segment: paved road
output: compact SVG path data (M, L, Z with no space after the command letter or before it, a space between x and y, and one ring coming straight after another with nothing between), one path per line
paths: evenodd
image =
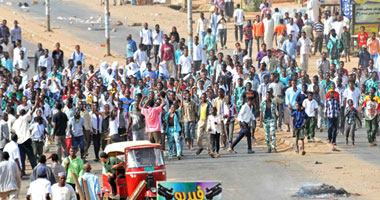
M104 13L89 8L85 8L82 4L73 2L67 2L59 0L51 0L51 20L52 28L58 28L79 38L92 42L100 47L100 44L105 44L104 21L100 23L97 22L98 18L104 19ZM121 54L125 55L125 46L126 42L125 37L127 34L131 34L135 40L139 38L139 31L141 27L129 27L125 25L129 22L125 19L116 19L111 16L111 20L119 20L123 22L124 26L115 26L111 23L110 29L116 29L116 32L111 32L111 49ZM21 2L26 2L31 6L27 8L28 12L18 6L16 2L13 1L11 8L15 11L23 13L30 16L32 18L42 22L45 22L45 8L41 0L36 6L31 4L32 0L25 0ZM84 52L86 47L81 47ZM87 29L91 27L91 32Z
M360 128L356 131L355 136L355 147L352 147L351 142L351 138L349 138L349 144L347 147L345 144L345 140L346 142L345 136L339 134L337 138L337 143L338 147L361 159L365 161L379 166L380 168L380 151L379 146L371 147L368 146L368 141L366 132L364 128ZM327 141L327 130L323 132L322 133L318 131L316 134L316 136L322 139L326 139Z

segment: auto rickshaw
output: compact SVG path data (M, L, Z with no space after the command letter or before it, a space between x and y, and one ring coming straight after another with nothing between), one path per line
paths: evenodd
M120 142L107 145L104 151L110 157L116 157L125 163L124 169L118 169L116 173L116 178L117 196L121 199L127 199L131 197L140 182L144 180L146 181L146 186L137 198L139 200L147 200L156 199L157 194L156 185L156 181L166 181L166 170L160 144L153 144L148 141L129 141L127 142ZM102 187L103 200L105 198L111 199L112 193L111 187L108 181L108 177L103 166L102 175L103 184Z

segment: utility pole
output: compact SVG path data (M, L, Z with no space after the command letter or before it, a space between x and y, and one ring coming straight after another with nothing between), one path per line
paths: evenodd
M192 56L193 50L193 44L192 39L193 41L193 36L192 19L192 0L187 0L187 6L188 22L188 40L189 54L191 54Z
M50 24L50 0L45 0L45 6L46 22L46 31L49 32L51 31Z
M109 10L109 0L105 0L105 30L106 46L106 56L111 56L110 49L110 39L109 22L110 13Z

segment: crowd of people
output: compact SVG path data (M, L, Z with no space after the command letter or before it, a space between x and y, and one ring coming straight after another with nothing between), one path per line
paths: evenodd
M376 146L380 105L380 85L378 79L378 55L380 51L379 39L375 33L367 33L364 26L358 34L359 60L358 65L350 70L345 69L345 62L350 62L350 53L353 48L349 19L338 12L332 15L328 10L319 15L318 0L310 0L307 5L308 13L295 13L294 18L271 7L271 3L266 1L260 6L262 13L253 21L245 19L244 12L238 3L232 13L230 5L222 1L215 1L215 9L208 20L202 12L196 24L196 34L191 49L173 26L171 33L164 33L158 24L152 30L146 22L140 32L139 44L128 34L126 48L126 64L101 62L99 70L86 62L84 53L77 44L73 53L69 56L57 44L52 52L38 44L33 63L29 62L26 48L22 46L21 30L16 20L10 32L5 19L0 27L0 83L0 108L1 112L0 131L0 193L1 197L17 198L21 183L19 174L26 176L26 156L33 170L27 198L36 199L76 199L74 179L70 171L87 180L95 200L101 194L97 177L91 173L91 165L86 162L91 144L94 150L94 161L107 164L108 157L100 152L107 144L124 141L148 140L153 143L159 143L168 154L168 158L182 159L184 147L199 156L205 149L211 158L220 158L220 148L236 154L235 148L242 138L247 137L248 154L252 154L252 140L255 141L255 130L263 127L268 153L276 152L276 132L284 130L292 133L296 140L296 153L306 154L304 140L315 142L315 130L327 129L328 142L335 146L338 133L345 135L347 146L350 141L355 146L355 130L364 123L370 146ZM232 54L224 54L220 49L227 49L227 23L235 23L235 47ZM321 55L317 62L318 74L310 74L309 57ZM58 147L56 152L46 157L50 141ZM252 57L252 48L254 41L257 46L257 55ZM239 133L234 133L235 125L240 127ZM52 165L46 165L47 159L52 159Z

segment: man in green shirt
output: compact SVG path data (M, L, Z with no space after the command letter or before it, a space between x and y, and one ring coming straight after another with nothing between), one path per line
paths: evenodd
M345 32L341 33L341 40L343 45L345 57L345 61L346 63L348 59L348 62L350 62L350 58L349 56L350 52L351 40L351 35L347 27L345 25L343 28L344 31Z
M108 181L111 186L112 191L112 195L116 195L117 194L116 183L116 170L123 167L124 166L124 162L119 159L118 159L115 157L108 157L108 155L104 152L103 151L100 155L100 158L103 164L103 166L108 176Z
M204 39L204 47L206 50L208 56L210 54L208 53L212 50L217 51L217 42L215 37L212 33L211 29L209 27L207 30L207 34Z
M84 164L83 160L79 157L76 156L78 149L77 147L71 147L70 151L69 156L64 159L62 163L62 164L65 168L67 173L67 177L66 182L72 186L74 189L75 187L75 183L72 173L73 173L78 177L82 176L84 173L84 169L83 171L84 165Z

